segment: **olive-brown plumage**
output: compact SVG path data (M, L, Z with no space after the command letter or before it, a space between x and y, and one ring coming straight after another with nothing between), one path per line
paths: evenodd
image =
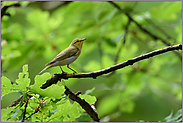
M77 72L75 71L69 67L69 63L70 64L76 60L80 54L81 53L81 49L83 44L83 41L87 39L85 38L83 39L77 39L73 40L69 46L70 47L68 47L59 53L53 60L46 64L46 66L39 74L46 70L46 69L57 66L60 66L60 68L62 71L63 72L64 72L61 67L62 66L67 65L67 67L73 71L75 73Z

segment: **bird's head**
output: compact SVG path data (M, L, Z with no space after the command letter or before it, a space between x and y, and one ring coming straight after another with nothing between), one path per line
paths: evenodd
M80 49L82 48L83 42L83 41L87 39L88 38L80 39L81 38L73 40L71 44L70 45L70 46L74 46Z

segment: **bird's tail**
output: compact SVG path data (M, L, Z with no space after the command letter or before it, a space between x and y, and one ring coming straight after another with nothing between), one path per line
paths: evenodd
M38 74L40 74L47 69L50 68L52 64L51 64L47 66Z

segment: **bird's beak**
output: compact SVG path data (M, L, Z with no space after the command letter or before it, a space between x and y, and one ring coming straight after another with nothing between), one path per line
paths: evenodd
M88 38L84 38L84 39L81 40L83 41L87 39Z

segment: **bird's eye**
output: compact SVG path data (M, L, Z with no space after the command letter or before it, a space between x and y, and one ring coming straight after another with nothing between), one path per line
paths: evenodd
M75 42L75 43L79 42L79 40Z

